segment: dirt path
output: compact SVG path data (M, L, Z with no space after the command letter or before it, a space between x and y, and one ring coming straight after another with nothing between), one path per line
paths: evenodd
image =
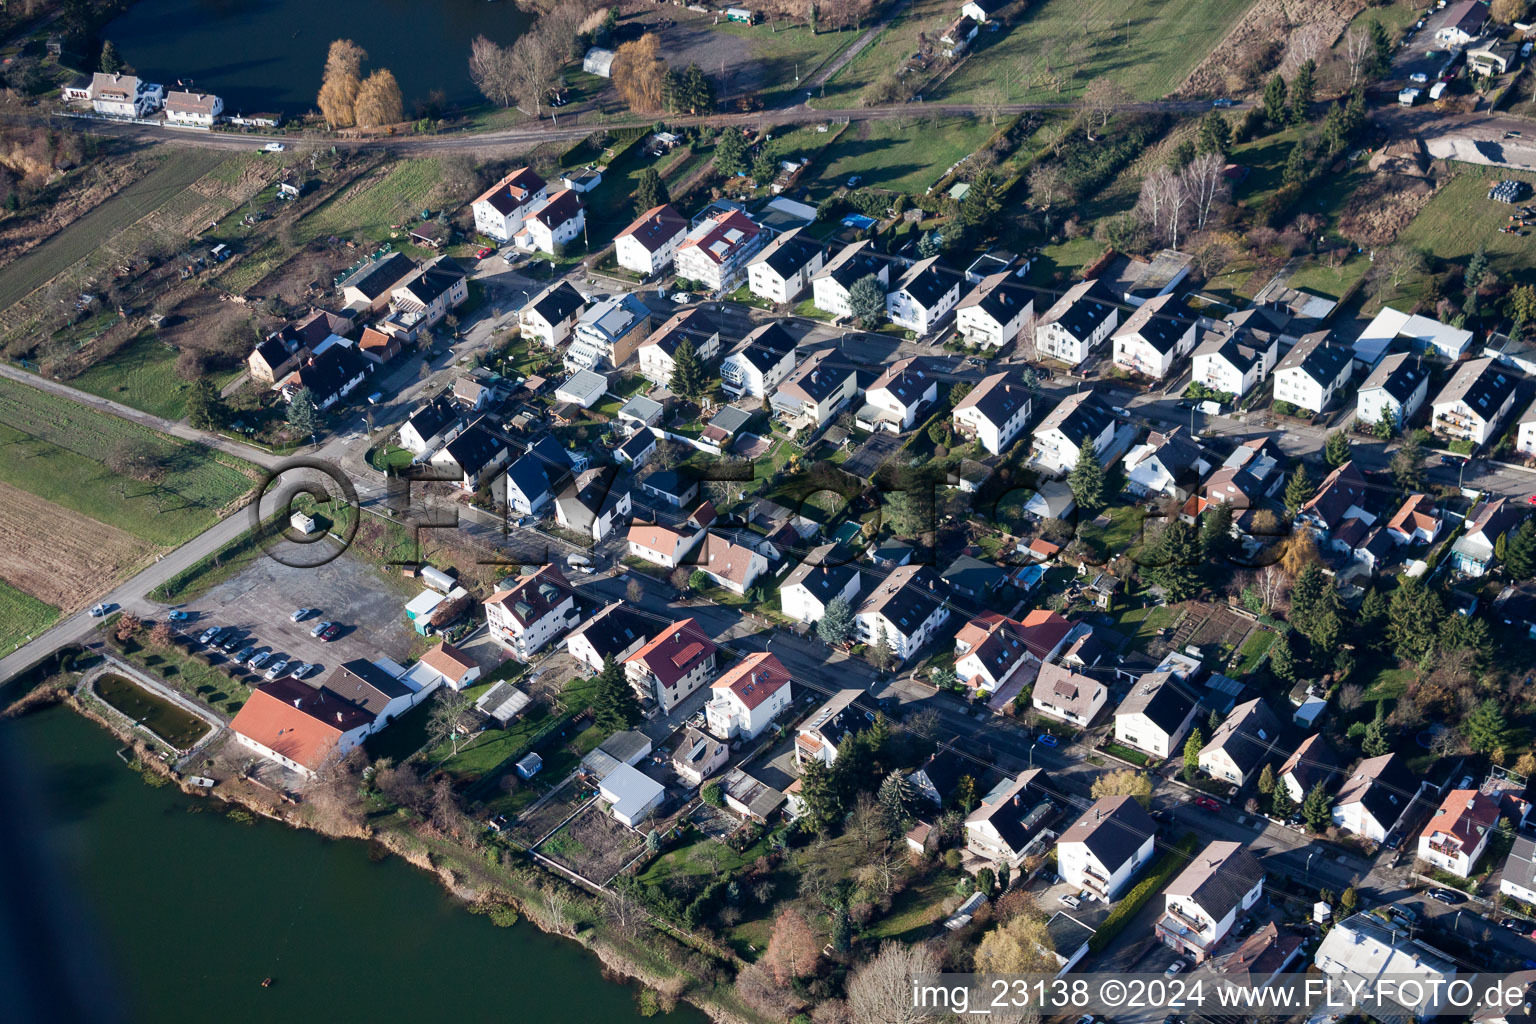
M901 0L892 6L883 17L868 29L849 47L830 64L819 72L806 83L807 90L815 89L823 85L846 66L882 32L887 28L892 21L910 5L910 0Z

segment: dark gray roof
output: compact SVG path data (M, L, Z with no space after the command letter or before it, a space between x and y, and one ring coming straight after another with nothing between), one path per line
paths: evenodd
M355 659L337 667L324 681L323 686L362 707L376 718L392 700L412 692L410 687L370 662L362 659Z
M930 567L907 565L898 567L866 600L861 610L881 613L905 635L911 637L942 603L947 590Z
M779 363L785 355L795 349L796 341L779 321L773 321L756 329L745 338L740 348L733 354L745 360L758 370L766 373Z
M1408 768L1404 759L1395 752L1361 761L1346 777L1335 799L1336 806L1360 803L1385 829L1391 829L1401 816L1418 790L1419 782Z
M1059 842L1083 842L1096 859L1112 872L1131 859L1146 841L1156 833L1156 825L1147 812L1134 798L1127 796L1113 796L1100 799L1060 836Z
M827 543L810 550L803 561L789 574L780 589L801 584L824 604L841 593L851 580L858 575L858 570L853 561L853 553L840 545Z
M1008 422L1020 409L1030 404L1030 392L1014 374L1006 371L984 378L973 387L956 406L956 410L975 408L992 423L1000 427Z
M412 413L406 422L425 440L434 437L450 424L459 419L459 408L452 398L451 392L445 390L430 402Z
M1100 280L1094 279L1085 290L1050 322L1058 323L1074 338L1087 338L1105 320L1115 312L1118 303L1116 298Z
M632 646L637 639L643 644L650 639L650 627L646 620L620 602L614 602L586 621L569 635L573 637L579 635L584 636L598 654L604 657L615 657Z
M1400 403L1405 403L1430 375L1410 353L1396 353L1385 356L1376 366L1362 384L1360 390L1364 391L1380 388Z
M1149 300L1130 316L1116 333L1118 337L1135 334L1144 340L1162 355L1167 355L1195 323L1195 315L1180 298L1170 294Z
M416 264L402 253L393 253L387 257L374 262L360 269L343 281L342 288L355 288L372 300L389 291L416 268Z
M1303 337L1277 365L1276 370L1299 369L1315 382L1326 385L1332 383L1353 359L1353 350L1348 346L1332 343L1329 339L1329 331L1323 330L1310 333Z
M946 584L968 593L979 594L1001 585L1007 578L1006 572L995 564L984 561L962 553L942 572L941 577Z
M964 307L975 306L980 308L1000 324L1007 324L1032 304L1035 296L1031 290L1011 282L1011 278L1005 273L998 273L980 283L960 304Z
M821 246L797 234L793 236L784 236L770 244L761 261L767 265L782 279L790 278L812 262L822 251Z
M482 421L476 421L445 445L445 450L462 469L467 477L472 476L508 447L506 442L486 428Z
M1052 428L1058 429L1077 446L1082 447L1100 436L1113 422L1113 416L1088 390L1067 396L1036 428L1036 434Z
M551 492L551 475L554 471L545 459L534 453L526 453L508 465L507 476L509 486L514 486L532 502Z
M621 453L632 463L647 451L655 447L657 440L654 434L648 429L643 429L638 431L616 449L616 453Z
M946 294L957 288L963 279L959 273L932 260L914 264L896 287L910 295L920 306L930 309L937 305Z
M1223 920L1264 877L1265 872L1257 858L1237 842L1219 841L1208 844L1170 884L1164 894L1189 899L1217 923Z
M411 294L425 305L429 304L441 295L445 293L466 276L465 271L455 261L448 257L442 257L430 265L414 280L407 287Z
M585 302L580 293L567 281L561 280L558 284L548 289L537 298L532 305L533 311L551 324L557 324L565 320L584 306Z
M339 392L347 382L371 370L372 364L352 345L335 344L320 354L301 364L296 371L301 385L310 390L319 404Z

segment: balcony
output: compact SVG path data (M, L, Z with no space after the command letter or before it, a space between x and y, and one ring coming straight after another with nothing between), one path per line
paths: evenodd
M1427 845L1430 851L1452 860L1458 860L1462 855L1462 850L1459 844L1429 842Z

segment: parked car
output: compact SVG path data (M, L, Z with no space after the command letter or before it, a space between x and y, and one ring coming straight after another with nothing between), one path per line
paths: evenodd
M493 254L496 251L490 247L480 247L475 254L475 258L483 260Z
M262 152L279 153L286 151L286 144L279 142L269 142L262 147Z
M1445 904L1452 905L1456 904L1462 901L1460 894L1456 894L1447 889L1436 889L1429 892L1429 897Z
M1059 740L1053 734L1045 733L1036 737L1035 742L1040 745L1054 748L1059 746Z
M268 667L265 673L265 679L269 680L274 680L284 673L290 663L288 658L284 656L279 656L277 660L271 663Z
M1411 81L1417 84L1424 84L1428 82L1428 75L1423 72L1416 72L1409 76Z
M226 652L233 651L241 642L241 635L239 631L233 628L228 628L222 638L219 644L220 648Z
M1193 802L1196 806L1208 811L1219 812L1222 810L1222 805L1214 799L1208 796L1200 796L1193 799Z
M331 622L318 638L323 642L330 642L336 639L340 635L341 629L341 625Z
M1073 894L1063 894L1058 897L1058 902L1070 908L1075 909L1079 908L1081 904L1080 900Z
M1502 927L1514 931L1519 932L1523 931L1523 922L1514 918L1506 918L1500 922Z
M1165 977L1172 977L1178 974L1184 970L1186 965L1181 959L1170 964L1165 971Z
M318 667L317 663L300 662L290 673L295 679L303 679Z
M1216 108L1228 108L1235 105L1235 101L1229 98L1218 98L1213 100L1212 106Z
M246 662L247 667L252 670L259 670L269 661L272 656L272 651L268 648L261 648L256 651Z
M858 175L853 175L848 178L846 182L846 187L850 188L856 188L861 184L862 178Z
M234 657L237 662L244 662L253 656L256 653L257 647L254 643L246 646L239 651Z
M691 294L687 292L677 292L672 295L672 301L677 304L686 304L692 300Z
M334 624L328 621L321 621L312 629L310 634L312 638L317 638L327 629Z
M201 644L209 644L218 636L221 631L221 627L216 626L212 626L207 629L199 636L198 641Z
M298 608L291 614L290 619L293 622L299 622L307 619L310 615L314 614L315 610L308 608Z
M89 614L93 617L102 617L106 615L109 609L109 605L105 603L99 603L89 608Z
M167 612L167 619L173 622L186 621L189 617L189 613L181 610L171 610Z

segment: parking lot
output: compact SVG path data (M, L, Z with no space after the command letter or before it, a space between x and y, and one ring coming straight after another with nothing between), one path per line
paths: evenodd
M382 656L400 661L410 656L416 636L404 616L408 587L381 586L382 573L357 557L343 556L317 568L292 568L269 558L258 558L247 570L198 599L179 606L191 616L181 624L182 631L195 639L211 626L236 627L241 633L240 648L252 643L294 660L319 664L307 677L313 684L338 665L356 658L371 660ZM315 625L346 608L345 618L335 619L341 628L338 638L328 643L310 636ZM302 606L316 611L302 622L289 621L292 613Z

